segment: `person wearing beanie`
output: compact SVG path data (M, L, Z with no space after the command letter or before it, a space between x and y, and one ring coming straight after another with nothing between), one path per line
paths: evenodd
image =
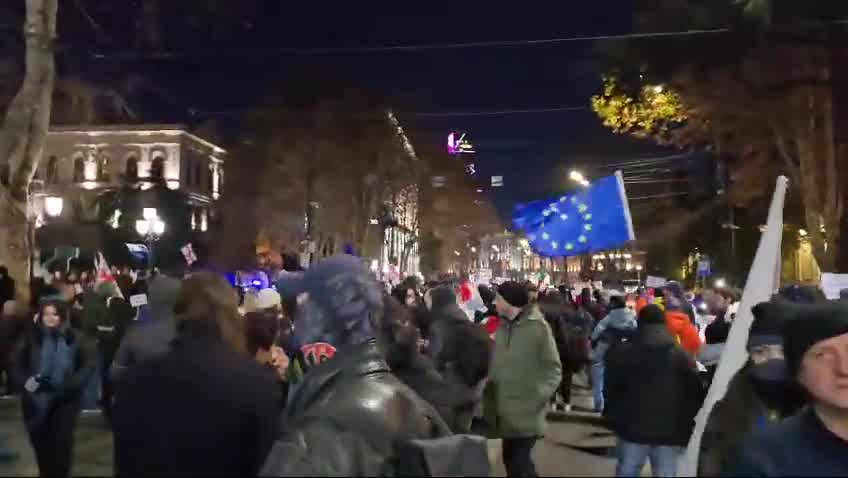
M677 340L668 331L664 313L657 305L648 305L640 311L637 321L637 329L632 339L608 351L604 386L605 400L604 416L617 436L617 477L639 476L646 461L650 457L653 477L675 477L678 458L689 441L694 424L694 418L702 403L705 393L694 359L678 345Z
M725 476L848 476L848 305L840 302L831 302L826 304L799 306L785 327L782 334L787 375L803 388L810 397L810 404L788 418L757 433L742 446L731 465L723 472Z
M749 355L748 361L730 380L725 396L715 405L707 423L702 440L698 467L700 476L717 476L724 470L733 451L753 433L789 416L803 406L805 399L799 388L788 378L784 358L783 335L785 327L797 311L797 306L777 295L771 301L758 304L752 310L754 317L749 333L747 348Z
M495 303L498 314L502 317L495 339L495 347L489 379L490 393L495 398L496 427L503 440L503 461L508 476L537 476L531 453L538 438L544 435L546 420L546 405L557 390L562 377L562 367L552 331L538 306L530 301L528 290L518 282L505 282L498 287Z
M665 288L663 293L664 295L665 317L668 328L672 335L684 349L695 356L698 352L702 344L699 333L695 325L694 312L691 305L685 300L683 288L677 282L670 282Z

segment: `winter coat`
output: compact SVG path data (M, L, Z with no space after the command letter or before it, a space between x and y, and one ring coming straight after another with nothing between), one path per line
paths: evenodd
M475 397L472 389L454 378L441 375L425 357L417 356L407 361L392 366L392 373L405 384L436 409L453 432L458 433L467 433L474 405L479 397Z
M543 436L545 429L545 412L547 404L559 385L562 377L562 368L552 331L536 305L531 303L513 320L502 320L496 336L495 347L489 382L495 402L498 434L506 438Z
M162 476L255 476L279 431L280 387L274 376L253 360L236 354L218 339L197 337L176 339L170 351L139 364L127 371L117 386L113 414L115 475Z
M785 412L769 409L757 396L747 373L747 367L742 367L730 381L724 398L715 404L705 427L701 441L698 468L698 476L718 476L725 469L728 460L736 449L745 442L762 426L767 422L776 422L795 412L802 402L788 405ZM787 396L787 402L793 398Z
M666 324L670 333L686 351L690 352L693 356L697 354L702 344L698 330L693 324L686 312L677 310L670 310L666 309L665 314Z
M745 442L724 471L721 476L744 477L811 476L848 476L848 442L829 431L811 407L806 407L793 416L757 433Z
M46 390L39 390L35 394L22 390L21 397L25 422L28 428L35 428L51 409L66 404L78 403L84 386L96 370L97 362L96 346L93 340L80 331L72 328L68 324L63 334L73 356L66 358L71 364L61 383L49 386ZM22 387L28 379L39 374L42 369L42 345L45 339L44 333L37 323L17 343L12 353L9 371L10 378L15 383Z
M594 345L592 356L593 363L599 363L603 362L607 351L614 342L616 337L622 337L630 335L636 329L637 325L635 315L629 308L618 308L611 310L605 318L600 321L591 334L591 340Z
M386 476L386 465L393 456L396 443L405 440L437 438L450 435L450 431L436 410L391 373L380 349L373 343L338 350L333 358L310 368L289 402L285 413L284 434L274 445L261 470L260 476Z
M181 281L160 274L148 284L148 300L151 311L151 320L134 324L122 339L114 358L110 372L112 380L118 381L121 374L131 367L147 359L162 355L170 350L170 344L176 336L176 330L173 315L173 310L181 285Z
M662 446L684 446L688 443L694 424L694 418L702 404L705 392L693 358L678 346L675 340L662 324L646 325L640 326L632 340L611 349L607 355L604 389L605 402L604 415L610 422L612 428L619 437L633 443Z
M436 369L441 373L452 373L461 378L466 386L473 387L488 374L489 365L491 358L491 344L485 331L482 327L470 321L465 314L456 303L443 304L438 306L434 303L431 317L428 354L431 358Z

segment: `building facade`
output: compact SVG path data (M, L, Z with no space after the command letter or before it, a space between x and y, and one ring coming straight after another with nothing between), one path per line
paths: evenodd
M192 212L191 220L193 228L201 232L207 229L214 202L220 197L223 185L223 164L226 153L224 149L187 131L184 127L177 125L145 125L135 126L114 125L106 126L62 127L51 129L48 135L42 159L33 181L33 212L37 222L45 220L47 215L46 204L61 197L65 210L78 210L82 216L91 213L89 205L102 193L128 185L145 190L162 181L170 189L186 193Z

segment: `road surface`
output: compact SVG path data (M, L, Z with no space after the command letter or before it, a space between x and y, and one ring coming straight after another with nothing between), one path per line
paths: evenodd
M588 407L587 393L586 389L575 389L574 403L579 407L577 412L568 414L554 413L549 416L549 430L544 440L539 442L534 451L538 473L542 476L613 476L616 462L608 455L614 444L614 438L610 432L599 426L597 415L578 411ZM112 444L111 433L100 413L82 415L76 434L73 476L112 476ZM18 459L10 463L0 463L0 476L37 476L37 467L25 433L20 414L20 406L16 399L1 399L0 404L0 434L6 443L19 453ZM506 476L501 462L500 440L490 440L489 447L493 476Z

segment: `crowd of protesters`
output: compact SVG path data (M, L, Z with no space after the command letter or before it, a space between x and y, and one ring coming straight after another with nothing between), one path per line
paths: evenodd
M475 476L489 473L486 437L502 438L502 457L508 476L537 476L532 451L545 432L550 409L570 412L573 376L584 373L591 384L594 409L616 435L617 476L639 476L648 461L654 476L674 476L738 311L738 292L720 289L703 292L703 307L693 307L692 295L677 283L629 295L613 289L572 291L511 282L477 288L463 277L422 284L413 277L387 290L358 258L338 255L318 262L307 270L278 275L275 287L254 291L237 290L221 276L207 272L160 271L144 281L117 270L111 280L97 280L91 272L70 273L41 288L31 310L14 300L14 281L3 301L1 365L9 392L20 394L25 425L42 476L69 476L72 465L74 431L80 412L98 401L114 432L114 464L117 475L384 476L393 474ZM748 338L748 363L732 378L726 395L715 407L704 431L698 468L702 476L845 475L848 462L848 306L804 288L789 287L752 309L754 319ZM0 292L6 291L8 275L0 267ZM0 459L13 459L14 452L0 446ZM130 299L141 292L147 298L143 306Z

